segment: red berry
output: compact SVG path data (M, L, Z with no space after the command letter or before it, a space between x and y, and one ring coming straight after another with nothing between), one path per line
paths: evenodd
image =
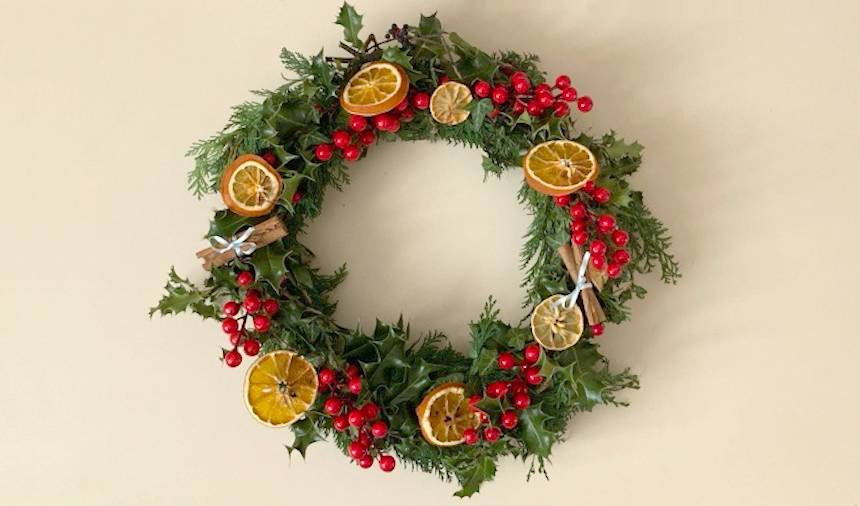
M538 385L542 382L544 378L539 374L539 367L530 367L525 370L525 377L527 382L531 385Z
M271 325L271 319L264 315L255 315L253 318L253 324L255 329L259 332L264 332L268 331Z
M349 364L346 369L345 373L348 378L352 378L357 377L359 376L361 371L360 371L359 367L354 364Z
M604 214L599 216L597 222L598 229L603 233L607 233L614 229L616 224L616 220L614 216L608 214Z
M577 108L582 112L589 112L593 107L593 101L590 97L586 96L578 97L577 104Z
M241 364L242 360L242 356L237 350L232 350L227 352L224 356L224 360L225 364L229 367L236 367Z
M321 144L316 146L315 151L315 156L318 160L323 161L327 161L331 159L333 154L333 150L330 144Z
M260 291L256 289L248 289L245 294L245 298L255 298L260 299L261 295Z
M404 98L396 107L396 111L402 112L406 110L409 106L409 102L408 98Z
M508 99L509 94L508 89L502 85L498 85L493 88L492 95L492 99L493 103L497 104L501 104L505 103Z
M341 149L346 148L349 144L351 139L351 135L347 132L343 130L338 130L332 133L332 138L333 144L337 147Z
M511 394L515 395L520 393L524 393L527 391L527 387L524 381L520 378L516 378L511 382L509 387Z
M370 130L365 130L359 134L359 140L363 145L368 146L372 144L376 141L376 136L374 132Z
M319 371L318 376L320 384L329 385L335 382L336 378L336 373L332 369L324 368Z
M565 102L557 101L553 105L553 114L557 117L561 118L569 114L569 107Z
M235 347L239 345L241 343L243 335L241 332L236 332L229 335L229 342Z
M236 282L239 286L243 287L247 287L251 285L254 281L254 274L249 271L243 271L238 274L236 278Z
M303 196L301 192L295 191L297 192L294 192L291 198L291 203L294 205L298 204L301 200Z
M390 133L395 133L400 130L401 125L401 121L397 118L393 118L391 123L388 129L386 130Z
M518 422L518 417L515 411L509 410L502 413L500 420L500 424L505 428L509 430L515 428Z
M607 249L606 244L601 240L597 239L593 241L590 246L589 249L593 256L604 255Z
M591 330L593 335L596 336L601 336L604 332L604 326L602 323L598 323L591 326Z
M573 87L568 87L561 91L561 98L568 102L574 102L577 98L577 90Z
M390 472L394 470L396 463L394 457L387 455L381 455L379 458L379 465L380 469L384 472Z
M533 343L526 346L525 347L523 352L524 356L524 361L529 364L534 363L538 361L541 355L541 349L539 345Z
M262 307L264 311L268 314L273 315L278 312L279 308L277 301L273 299L267 299L262 302Z
M527 393L521 392L522 393L517 393L513 395L512 401L514 406L518 409L522 410L528 408L530 405L530 398Z
M526 109L526 106L521 101L517 100L514 104L512 108L512 113L515 115L519 115L523 113Z
M366 420L363 414L360 410L354 409L350 410L347 416L347 419L350 425L354 427L360 427L364 425Z
M420 92L415 94L412 98L412 104L416 109L423 110L427 109L429 107L430 99L430 95L424 92Z
M585 206L581 201L576 204L570 207L570 216L576 220L583 220L587 215L587 210Z
M221 327L223 332L227 334L235 334L238 330L238 322L234 319L229 317L222 320Z
M357 441L352 441L348 446L348 452L353 459L359 459L367 454L367 449L361 442Z
M244 342L243 349L246 355L251 356L255 356L259 353L260 349L260 342L255 339L249 339Z
M507 384L503 381L495 381L487 385L486 390L486 395L492 398L499 398L504 396L507 392Z
M239 311L241 307L239 303L235 301L228 301L222 306L223 313L227 316L235 316Z
M592 194L593 198L600 204L604 204L610 201L611 196L611 192L605 188L601 187L596 187Z
M521 71L516 71L510 76L510 80L513 84L513 82L521 81L523 80L528 81L528 76L525 72Z
M372 467L373 463L373 457L368 454L366 454L359 458L357 462L360 467L366 469Z
M390 129L393 123L395 118L389 114L384 113L373 117L374 126L378 129L382 131L386 131Z
M476 96L483 98L488 97L490 94L492 89L491 85L487 82L482 80L478 80L473 86L473 90Z
M581 246L585 244L588 240L588 234L584 231L579 232L572 233L572 241L576 244Z
M342 432L348 428L349 424L347 418L344 416L335 416L332 420L332 424L334 429L339 432Z
M479 394L472 394L468 399L470 406L474 406L477 402L481 401L484 398Z
M630 256L627 250L621 249L615 251L612 257L614 262L623 265L627 264L630 260Z
M551 87L546 83L539 83L535 88L535 95L547 93L545 94L551 94Z
M371 427L371 434L376 438L384 438L388 433L388 426L386 422L380 420L373 423Z
M593 180L588 180L582 188L584 192L591 194L595 188L595 185Z
M278 166L278 160L276 155L271 151L267 151L260 156L270 165L274 167Z
M361 153L361 149L357 146L353 144L349 144L343 149L343 153L344 157L347 161L355 161L360 157Z
M607 273L608 277L614 279L620 276L621 272L622 272L622 268L620 264L614 262L610 262L607 267Z
M362 382L361 378L357 377L349 378L348 385L348 389L352 394L357 395L361 392L362 388Z
M503 352L498 355L497 360L497 364L499 369L504 370L509 370L513 368L515 364L515 358L512 354L507 352Z
M561 207L565 207L569 205L570 199L569 195L562 195L560 196L556 196L554 200L556 204L557 205Z
M501 436L501 430L495 427L487 427L484 431L484 439L490 442L494 442L498 440Z
M533 99L533 100L529 101L526 106L526 110L530 116L539 116L542 114L543 110L537 101Z
M350 130L355 132L359 132L364 131L367 127L367 121L365 117L357 115L350 115L347 123Z
M629 235L626 231L620 229L614 230L611 235L611 239L613 243L617 246L622 247L626 245L629 239Z
M567 88L571 85L571 80L569 76L565 75L559 75L555 81L555 87L559 89L563 90Z
M372 402L367 402L361 409L362 412L367 420L373 420L379 417L379 408L376 404Z
M401 112L400 120L403 122L407 122L407 123L413 120L415 115L414 109L411 108L407 108Z
M471 428L467 428L463 433L464 440L465 444L470 445L476 444L479 439L479 434L475 429Z
M602 270L606 263L606 259L604 255L600 254L592 254L591 259L591 264L594 268L598 270Z
M260 299L256 296L246 295L246 296L242 304L249 313L254 313L260 310L262 303Z
M531 84L527 77L520 80L512 81L512 87L517 94L524 94L528 92L531 87Z
M575 233L576 232L586 232L587 230L587 223L583 220L576 220L571 223L571 231Z
M438 84L444 84L450 81L450 77L446 75L443 75L438 78Z
M329 397L324 403L324 411L328 414L333 416L338 415L341 413L343 406L343 402L339 398L335 397Z
M544 109L551 107L554 103L554 99L550 92L546 92L540 93L536 95L536 99L541 108Z

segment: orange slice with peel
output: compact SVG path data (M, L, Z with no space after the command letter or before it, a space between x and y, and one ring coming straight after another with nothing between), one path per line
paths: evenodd
M318 387L317 373L312 365L300 355L288 350L281 350L268 353L257 359L248 370L245 381L245 402L252 416L262 424L272 427L285 427L300 419L315 401Z
M452 81L449 81L436 88L431 97L430 104L430 110L432 118L436 121L443 124L451 126L461 123L469 117L470 111L465 108L472 100L472 95L469 87L461 83Z
M409 79L404 69L395 63L380 61L368 64L358 71L345 85L340 97L340 102L343 109L352 114L363 116L372 116L392 110L407 96L409 88Z
M247 154L238 157L229 165L222 176L220 186L220 193L223 201L231 211L242 216L253 217L265 215L273 209L282 192L282 179L279 173L261 157L255 155Z
M576 191L584 186L589 180L593 180L597 177L599 169L597 159L591 151L581 144L568 140L554 140L535 145L526 155L523 160L523 166L527 183L538 192L553 196L567 195Z
M542 301L534 310L531 317L531 327L534 338L541 346L548 350L564 350L576 344L582 335L584 330L583 315L578 305L574 304L569 308L557 303L564 296L556 294Z
M445 447L458 445L464 442L464 431L469 428L477 428L480 422L480 414L471 407L465 394L465 384L452 382L438 385L426 394L416 410L416 414L423 437L432 445Z

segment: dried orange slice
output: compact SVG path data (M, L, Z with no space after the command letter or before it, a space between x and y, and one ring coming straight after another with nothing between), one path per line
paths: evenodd
M245 381L245 397L246 405L254 418L265 425L272 427L282 427L287 426L300 419L302 414L306 412L316 399L318 384L317 373L311 364L301 356L291 351L279 350L262 355L248 370Z
M587 181L595 179L599 170L597 161L593 153L584 146L576 142L568 140L556 140L542 143L535 146L526 154L523 163L526 181L532 188L541 193L553 196L569 195L584 186Z
M430 104L430 110L432 118L437 122L451 126L461 123L469 117L470 113L465 107L473 100L469 87L459 82L449 81L437 87L431 97Z
M221 178L220 193L224 202L231 211L242 216L252 217L265 215L271 211L279 198L282 190L282 179L278 172L261 157L254 155L247 154L239 157L230 164Z
M439 385L427 393L417 408L416 412L423 437L432 445L446 447L461 444L464 440L464 431L469 428L476 428L480 421L480 414L472 409L465 395L465 384L452 382Z
M388 62L378 61L365 66L360 70L347 82L340 96L340 102L343 109L352 114L364 116L372 116L392 110L406 97L409 87L409 79L404 69L399 65Z
M531 317L531 327L534 338L541 346L548 350L564 350L576 344L582 335L584 329L582 312L575 303L569 308L556 303L563 296L556 294L542 301L534 310Z

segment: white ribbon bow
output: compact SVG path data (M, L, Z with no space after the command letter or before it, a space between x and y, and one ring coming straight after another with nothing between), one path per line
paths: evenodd
M555 304L561 306L565 309L570 309L576 302L582 290L593 286L586 279L586 272L591 255L590 251L586 251L584 255L578 272L574 290L569 294L559 299Z
M251 255L256 249L256 244L252 242L244 242L251 236L254 231L254 227L252 226L244 230L241 234L236 233L229 242L221 236L214 236L209 239L212 246L218 253L224 253L231 250L234 251L237 257Z

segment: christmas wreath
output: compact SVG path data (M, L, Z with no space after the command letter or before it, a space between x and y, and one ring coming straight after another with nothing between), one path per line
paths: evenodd
M459 496L470 496L495 475L497 458L508 454L530 462L530 474L544 471L554 444L563 439L570 418L599 404L624 405L615 395L622 389L639 387L636 375L611 370L594 339L604 333L604 322L619 323L629 318L627 302L646 293L635 277L659 267L664 282L675 282L679 274L666 229L627 181L640 165L642 146L611 133L596 138L576 129L571 113L587 113L594 106L590 97L578 94L567 75L548 82L534 55L511 52L485 53L453 32L445 32L436 16L422 16L418 25L392 25L383 37L359 38L362 16L344 3L335 22L344 28L343 56L306 56L284 49L280 59L295 76L275 90L257 92L261 100L237 105L225 129L190 148L196 164L188 177L190 190L198 196L217 191L228 209L216 211L206 235L212 246L198 253L211 275L199 286L171 271L164 296L149 313L173 314L188 310L219 322L231 345L221 353L224 364L236 368L247 357L260 355L246 371L244 400L253 417L269 426L291 428L296 438L288 448L304 456L310 444L329 436L361 468L393 470L397 461L460 483ZM491 297L481 315L469 325L471 344L466 354L454 349L439 332L412 340L405 322L377 323L371 334L338 325L331 291L345 278L345 267L327 275L312 266L313 255L298 239L309 220L319 215L327 188L341 189L348 181L351 166L378 143L396 140L440 140L482 149L484 173L492 176L517 166L526 176L518 200L533 217L521 252L527 316L519 325L500 322Z

